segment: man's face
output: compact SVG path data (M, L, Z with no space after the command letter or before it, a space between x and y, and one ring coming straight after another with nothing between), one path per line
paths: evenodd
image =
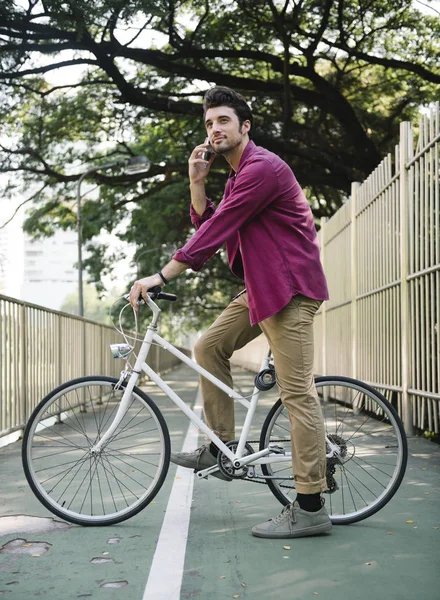
M205 124L210 143L215 153L219 154L223 154L237 147L243 140L250 129L250 125L249 121L245 121L240 128L239 120L235 112L231 107L222 106L208 109L205 116Z

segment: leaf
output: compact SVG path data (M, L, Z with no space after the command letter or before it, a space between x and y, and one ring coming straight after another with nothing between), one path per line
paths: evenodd
M226 576L222 575L221 577L220 575L220 579L225 579Z
M439 526L434 526L433 528L434 530L438 530L439 528Z
M39 557L42 555L38 554L33 554L30 556L35 557Z
M406 523L408 524L412 524L415 522L412 520L407 520Z
M32 543L26 543L21 546L25 547L29 547L32 546Z
M241 585L244 589L246 587L246 583L245 582L241 582Z
M386 535L392 535L392 532L390 531L386 533L388 534Z
M109 554L109 552L103 552L102 554L105 556Z
M283 546L284 549L289 550L292 548L289 546Z
M239 594L235 594L234 596L233 594L233 598L238 598L241 596Z

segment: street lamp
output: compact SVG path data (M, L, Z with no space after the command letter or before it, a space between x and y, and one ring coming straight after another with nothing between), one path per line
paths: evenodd
M133 174L146 173L150 167L150 162L146 156L134 156L127 158L123 158L113 162L95 167L90 169L83 174L78 181L77 190L77 227L78 249L78 282L79 304L79 312L80 316L84 316L83 281L82 270L83 272L82 259L82 232L81 209L81 185L84 180L93 173L110 169L116 167L124 167L126 174Z

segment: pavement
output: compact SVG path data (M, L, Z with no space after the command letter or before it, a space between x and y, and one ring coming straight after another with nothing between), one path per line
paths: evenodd
M195 598L201 600L276 600L339 599L360 600L440 600L440 446L416 437L409 439L410 455L406 475L399 490L390 503L374 516L354 525L333 527L332 535L294 540L264 540L250 536L251 527L280 512L281 506L266 486L240 481L229 483L215 479L196 481L190 472L172 465L162 489L151 504L135 517L118 525L103 527L82 527L68 524L55 517L40 504L28 487L21 464L21 442L16 442L0 450L0 597L9 600L36 598L67 600L79 598L135 600L174 600ZM150 383L143 387L160 407L168 423L173 449L179 451L187 437L188 421L160 391ZM198 384L195 374L185 365L167 374L164 378L189 405L196 401ZM277 395L275 389L262 395L255 424L254 436ZM251 393L253 374L235 368L234 385L242 393ZM244 408L237 406L237 423L241 423Z

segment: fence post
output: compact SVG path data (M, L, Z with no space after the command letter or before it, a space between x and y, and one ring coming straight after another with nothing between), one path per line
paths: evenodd
M86 352L86 322L83 316L82 319L82 372L81 376L86 376L86 359L87 361ZM82 393L82 401L80 405L81 412L87 412L86 401L86 397L85 388L83 388Z
M21 337L20 342L21 346L20 350L21 360L21 387L22 391L21 398L20 422L26 422L30 415L30 410L28 410L28 391L27 370L28 356L27 335L26 308L25 304L22 304L21 309Z
M57 315L58 331L58 353L57 351L58 357L58 380L57 385L61 385L63 380L62 357L62 335L63 321L61 315Z
M400 260L401 321L400 325L401 329L401 358L402 380L402 415L406 433L410 435L413 433L412 413L408 391L409 387L410 348L409 341L409 334L410 320L408 294L408 283L407 279L408 273L408 178L406 166L413 152L412 134L410 122L401 122L400 129L399 167L400 171L399 179L400 205Z
M327 375L326 356L326 304L327 303L323 302L322 307L322 341L321 339L322 347L322 371L321 375ZM325 273L325 243L324 234L325 226L327 219L326 217L321 217L320 222L320 229L321 261Z
M351 252L351 336L352 367L351 371L353 379L357 377L357 345L358 341L357 328L357 221L356 217L357 203L357 191L360 186L360 182L352 182L351 187L351 241L350 239Z

